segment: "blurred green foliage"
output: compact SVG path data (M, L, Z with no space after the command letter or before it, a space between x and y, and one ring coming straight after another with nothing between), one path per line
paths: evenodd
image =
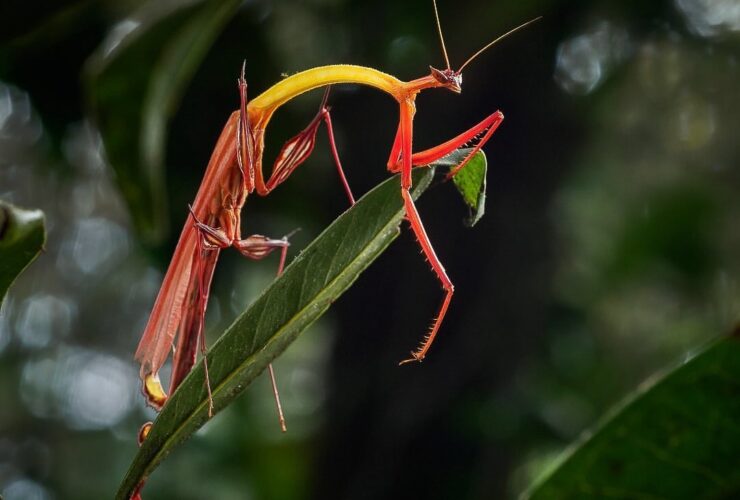
M45 236L43 220L43 212L21 209L0 200L0 307L10 286L16 278L37 256L43 247Z
M224 25L232 17L240 2L219 0L207 2L148 2L116 26L105 41L88 62L87 92L95 120L105 141L107 156L116 170L118 183L129 205L134 223L145 242L160 244L166 232L166 190L163 170L168 121L175 112L187 85Z
M738 451L740 447L737 420L740 415L740 393L737 382L740 375L740 339L736 331L734 335L723 339L704 349L694 357L657 380L642 384L632 400L616 411L591 434L587 434L564 455L562 463L523 496L534 499L594 497L643 498L733 498L740 490L740 473Z

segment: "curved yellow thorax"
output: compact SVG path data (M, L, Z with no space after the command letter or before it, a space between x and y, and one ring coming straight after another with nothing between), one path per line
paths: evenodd
M404 96L406 83L390 75L375 69L361 66L340 64L317 67L294 74L283 79L249 102L247 107L250 117L258 128L264 128L275 110L290 99L310 90L328 85L343 83L353 83L371 86L389 94L399 102Z

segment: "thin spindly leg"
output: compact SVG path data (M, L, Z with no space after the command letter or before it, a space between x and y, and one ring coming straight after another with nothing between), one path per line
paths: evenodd
M241 253L249 258L255 259L259 259L263 258L277 248L281 248L281 254L277 274L278 277L282 274L286 259L289 243L287 237L278 240L270 239L260 235L254 235L234 243L234 245ZM268 370L278 414L280 426L282 431L286 433L287 429L273 367L271 363L268 366Z
M205 234L202 232L198 242L198 252L203 258L196 257L198 269L196 275L199 279L197 305L200 309L197 319L197 334L195 338L199 339L199 345L204 367L205 382L208 396L208 412L209 418L212 418L214 411L214 407L207 358L207 352L204 327L205 314L209 296L210 286L215 268L216 261L220 250L218 247L209 249ZM171 394L187 373L188 372L178 374L173 367L172 386L170 392ZM177 359L173 366L178 367ZM193 355L193 363L195 358Z
M325 107L322 117L326 125L330 148L338 173L339 177L349 201L351 206L355 204L355 199L352 192L343 170L336 145L330 113L330 108ZM328 95L328 87L326 93L325 95Z
M240 110L236 144L237 150L237 163L244 180L247 193L255 190L254 147L246 109L247 101L247 85L245 77L245 64L244 62L238 84L240 96ZM280 242L258 235L254 235L245 239L235 242L234 246L244 255L252 259L261 258L269 254L274 248L281 247L281 256L278 271L278 276L282 273L287 253L288 245L287 238L283 238ZM277 387L273 366L269 364L268 369L279 418L281 428L283 432L287 430Z
M272 364L271 362L268 366L268 370L277 412L278 412L279 422L282 432L287 432L287 428L276 380L276 378ZM278 269L276 275L279 277L282 273L285 265L287 254L288 246L286 245L281 248L281 254ZM283 240L287 241L287 237L284 237Z
M322 119L326 125L331 152L340 180L351 205L355 204L354 197L342 167L336 145L330 113L327 103L330 87L327 87L318 112L305 129L284 144L274 164L272 173L265 186L266 194L288 178L293 171L309 157L315 146L315 138ZM274 373L273 365L269 364L268 369L281 428L284 433L287 429ZM287 252L287 245L282 248L280 264L278 269L277 276L282 274Z
M243 239L231 241L222 229L210 226L198 220L191 210L192 217L195 221L194 225L200 234L198 249L198 253L200 257L196 263L196 276L199 276L198 296L195 300L201 312L200 316L193 321L198 333L189 337L194 341L199 340L199 344L204 363L204 369L209 401L209 417L213 416L213 402L207 360L205 338L203 331L203 325L210 284L219 250L233 246L243 255L255 261L266 257L276 249L281 248L284 254L289 244L286 238L280 239L271 239L261 235L253 235ZM188 367L180 367L176 358L173 373L172 392L192 366L192 361ZM285 260L283 256L281 262Z
M409 190L412 184L411 172L412 168L411 154L412 148L413 123L414 107L413 101L406 101L401 104L400 131L400 141L402 161L401 184L401 193L403 198L406 216L422 250L445 291L445 296L437 316L434 321L430 330L418 348L411 353L411 358L401 361L401 365L413 361L422 361L431 346L442 323L452 297L454 293L454 286L437 256L427 235Z
M231 243L227 235L222 229L213 227L200 221L189 205L190 212L194 221L193 225L199 234L197 251L194 264L194 279L198 280L197 286L193 288L195 295L192 299L193 303L183 324L183 332L179 338L187 340L188 345L182 345L176 350L170 388L170 394L174 391L191 369L195 361L196 345L199 349L203 360L205 381L208 397L208 410L209 418L213 416L214 407L208 365L204 326L205 313L208 301L210 286L217 259L221 249L229 247ZM185 334L185 328L190 331Z
M252 259L260 259L265 257L271 253L275 249L280 248L281 252L277 275L280 276L283 271L286 259L289 243L287 237L280 239L270 239L261 235L253 235L249 237L235 242L234 245L242 255ZM275 376L274 370L271 362L268 366L268 371L278 414L280 427L283 432L287 432L287 428Z
M402 188L402 194L406 211L406 215L413 231L426 257L445 291L445 296L437 316L434 320L429 332L425 337L418 349L411 353L412 357L401 362L400 364L404 364L412 361L422 361L434 340L441 325L451 300L454 293L454 286L437 256L426 233L419 215L408 189Z

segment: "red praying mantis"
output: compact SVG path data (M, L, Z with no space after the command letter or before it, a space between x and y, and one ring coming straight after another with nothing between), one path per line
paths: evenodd
M455 71L451 67L445 46L436 5L434 1L435 16L446 67L442 70L430 67L430 75L406 82L372 68L352 65L332 65L313 68L287 77L249 102L243 65L238 84L240 108L231 114L217 142L174 253L135 356L141 364L140 375L146 400L158 411L168 399L159 379L159 371L174 349L169 392L174 391L194 365L198 350L205 354L204 320L213 273L221 250L233 247L248 259L261 259L278 249L282 250L278 273L282 272L289 243L287 238L273 239L257 234L242 238L240 229L242 208L250 194L265 196L288 178L313 152L317 132L322 122L326 125L332 156L350 204L355 202L344 173L337 150L327 99L330 85L346 83L367 85L388 93L399 105L400 119L387 164L388 171L401 174L401 191L406 217L422 251L440 282L445 294L436 319L418 347L399 364L424 360L444 319L454 292L454 286L434 250L409 191L412 186L412 168L428 165L469 143L473 145L465 159L449 171L447 179L457 174L491 137L504 118L500 111L496 111L466 131L439 145L419 152L412 151L416 94L426 89L441 88L460 94L462 82L462 70L483 52L503 38L537 20L533 19L496 38L472 55ZM321 87L326 88L319 110L306 128L285 143L274 162L270 176L266 181L262 171L265 130L273 114L279 107L300 94ZM281 427L286 430L271 365L269 371L277 404ZM207 365L203 358L209 397L209 416L213 409Z

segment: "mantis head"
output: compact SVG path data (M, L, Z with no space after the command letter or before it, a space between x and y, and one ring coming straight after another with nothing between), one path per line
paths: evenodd
M461 93L462 75L460 71L456 72L450 69L440 70L430 66L431 74L434 79L443 87L448 89L456 93Z
M475 53L464 62L457 71L452 70L446 48L436 3L436 0L433 0L434 12L439 36L443 53L447 68L443 71L430 66L431 75L441 86L450 90L456 93L461 93L462 77L462 71L466 66L489 48L504 38L513 33L542 18L541 16L526 22L512 29L490 42Z

